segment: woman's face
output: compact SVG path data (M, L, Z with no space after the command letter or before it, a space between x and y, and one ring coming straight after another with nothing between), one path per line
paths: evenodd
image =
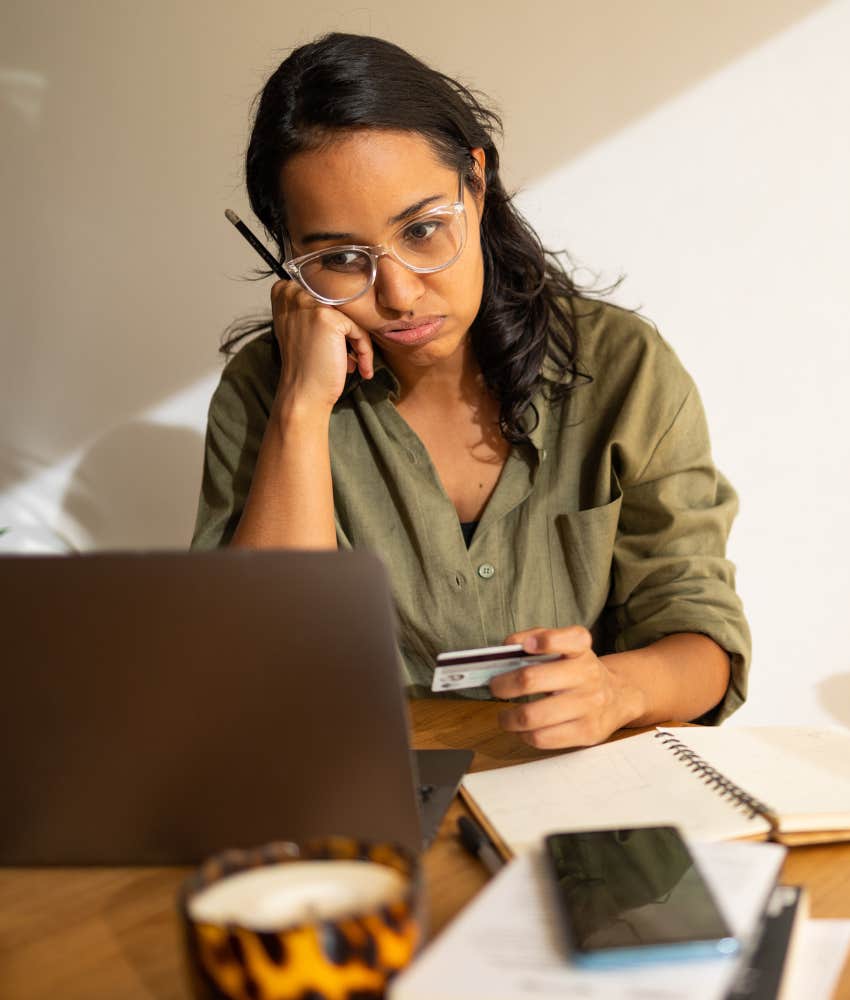
M414 204L428 200L421 211L456 201L459 174L439 161L426 139L416 133L376 130L366 130L341 136L323 148L294 155L281 171L281 187L286 209L287 229L295 256L340 244L385 245L400 225L392 220ZM464 187L467 236L461 255L447 269L427 274L413 273L388 255L380 257L375 284L357 300L335 307L371 334L390 365L399 373L445 361L462 349L481 302L483 287L483 263L480 241L480 222L483 194L477 199ZM427 319L439 320L431 333L407 335L408 343L391 337L393 322ZM472 151L484 177L484 150L477 149ZM334 234L330 239L306 239L310 234Z

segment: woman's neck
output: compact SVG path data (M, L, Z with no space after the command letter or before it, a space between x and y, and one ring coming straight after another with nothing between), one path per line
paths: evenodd
M400 390L399 402L408 407L420 409L432 409L455 408L463 404L475 406L487 390L476 358L468 340L452 355L428 366L405 363L405 359L397 357L387 359L399 382Z

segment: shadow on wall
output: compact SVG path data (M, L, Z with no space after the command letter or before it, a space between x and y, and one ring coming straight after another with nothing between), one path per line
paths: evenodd
M532 4L523 16L482 17L478 5L446 5L446 19L431 17L431 25L407 24L406 13L393 20L390 37L450 73L495 97L506 118L505 159L507 186L530 183L565 164L739 58L827 4L827 0L758 0L742 4L719 4L714 0L656 0L650 3L611 0L593 5L570 0L556 4ZM378 34L391 17L377 14L373 21ZM444 31L449 19L453 30Z
M139 422L119 426L101 437L84 455L62 500L63 511L79 525L80 535L88 538L87 549L165 548L187 549L191 539L201 482L203 435L186 428Z
M0 276L7 341L0 370L0 416L4 436L45 467L65 459L105 427L129 421L192 384L214 359L214 333L260 303L244 284L222 280L223 274L246 274L257 261L221 217L226 203L239 209L242 153L254 94L289 47L335 27L389 37L449 74L487 91L504 112L506 131L503 159L507 186L529 185L824 5L824 0L753 0L749 3L678 0L537 3L503 10L439 0L427 6L380 1L341 12L338 5L282 4L277 0L257 0L247 20L237 4L208 4L201 37L195 4L83 4L49 0L41 4L17 4L0 31L0 210L6 230L19 238L0 242ZM26 479L26 467L0 459L7 487ZM151 74L149 52L156 51L159 71ZM605 192L589 191L588 196L604 206ZM115 369L133 372L133 379L115 378ZM48 9L50 31L41 30Z
M819 681L816 686L817 698L822 708L838 722L845 726L850 727L850 669L844 672L826 677Z

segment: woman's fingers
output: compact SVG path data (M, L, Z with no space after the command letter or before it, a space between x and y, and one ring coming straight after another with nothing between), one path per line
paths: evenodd
M534 701L508 707L499 714L499 725L504 730L517 733L529 745L542 749L595 745L605 739L628 719L622 709L622 694L611 672L593 651L591 633L581 625L562 629L531 629L512 634L506 642L520 642L529 653L558 653L560 660L534 664L498 676L489 683L493 696L507 699L539 694L547 695Z
M365 379L371 379L374 373L374 352L371 338L368 333L349 320L352 329L346 336L350 345L350 350L353 350L355 366L359 368L361 376ZM354 367L350 367L349 372L353 371Z
M505 643L520 643L528 653L559 653L565 656L575 656L579 655L592 647L592 636L588 629L579 625L557 629L533 628L514 633L506 639Z
M534 664L505 673L493 678L490 682L490 691L497 698L506 699L541 693L548 693L573 688L582 681L581 672L576 669L576 663L567 659Z
M295 283L279 282L272 288L274 298L275 288L278 296L285 296L289 309L314 310L323 319L329 316L346 339L346 352L349 357L355 364L347 363L348 373L353 372L358 366L363 378L371 378L373 374L373 350L371 338L367 332L356 324L340 309L320 302ZM277 288L278 284L282 286L290 286Z
M592 651L592 637L589 631L580 625L562 629L535 628L515 633L506 639L506 643L521 643L528 653L559 654L563 660L535 664L495 677L490 683L490 692L497 698L513 698L531 694L552 692L575 687L583 683L585 674L580 665L581 658Z
M274 327L282 357L281 392L292 397L299 396L306 402L326 409L334 405L343 390L346 377L358 369L364 378L371 378L374 372L373 349L370 335L340 309L321 303L294 282L279 281L272 286L271 295Z
M593 746L605 740L611 733L593 717L588 715L531 731L518 733L519 738L532 747L542 750L551 750Z
M563 691L535 701L512 706L499 713L499 725L507 731L523 733L546 728L555 725L580 719L586 716L598 713L603 707L603 698L598 690L577 690Z

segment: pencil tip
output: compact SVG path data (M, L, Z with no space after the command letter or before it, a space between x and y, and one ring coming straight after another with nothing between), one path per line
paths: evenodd
M226 217L231 223L235 225L240 222L238 215L232 210L227 208L224 213Z

